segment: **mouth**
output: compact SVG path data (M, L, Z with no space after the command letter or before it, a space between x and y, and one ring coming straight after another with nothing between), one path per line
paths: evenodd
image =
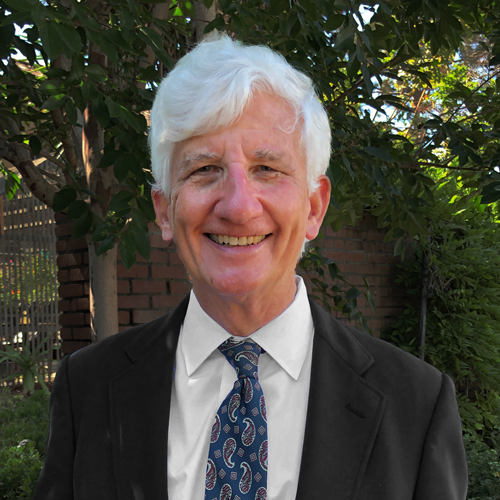
M207 233L206 235L213 241L218 244L226 246L246 246L255 245L259 243L265 239L268 235L238 237L226 235Z

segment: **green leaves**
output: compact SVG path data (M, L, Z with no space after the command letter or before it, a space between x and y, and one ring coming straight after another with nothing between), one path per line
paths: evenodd
M429 264L429 297L427 305L426 344L425 348L426 360L443 372L450 374L456 384L459 407L464 427L474 434L478 432L486 439L496 424L500 389L500 340L498 334L500 330L500 313L498 305L500 294L500 244L498 224L489 220L488 214L477 210L475 204L470 204L457 214L452 205L444 200L429 210L430 235L414 245L414 259L407 259L401 267L401 272L397 281L405 284L410 296L419 293L421 284L422 260L425 255ZM419 309L409 305L383 338L417 355L416 338L419 321Z
M66 209L72 202L76 200L77 196L77 191L73 188L67 187L62 189L55 194L53 202L53 207L54 211L62 211Z
M21 181L18 175L13 172L5 167L1 159L0 160L0 174L2 174L4 181L4 189L8 200L12 200L14 197L18 189L21 189Z
M60 56L63 52L67 57L71 57L75 54L80 52L82 45L78 31L62 24L52 21L46 21L44 20L37 23L43 47L49 58L53 60Z
M0 351L0 362L6 361L10 361L14 363L20 368L19 372L1 380L0 381L13 380L21 376L23 383L23 390L24 394L33 393L35 389L35 379L39 382L43 390L48 392L48 389L44 381L44 377L40 373L39 369L46 357L45 349L50 337L45 337L32 351L29 342L25 342L19 351L8 345L4 345L4 351ZM53 349L60 348L57 344Z

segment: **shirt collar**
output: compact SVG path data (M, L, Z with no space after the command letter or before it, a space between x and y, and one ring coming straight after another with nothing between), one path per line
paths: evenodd
M305 360L313 334L313 322L305 285L301 277L296 276L297 292L293 301L283 313L246 338L257 343L293 378L297 380ZM231 337L229 333L209 316L201 307L193 291L191 291L190 299L183 326L180 340L185 358L188 377L192 375L201 365L218 347L221 343Z

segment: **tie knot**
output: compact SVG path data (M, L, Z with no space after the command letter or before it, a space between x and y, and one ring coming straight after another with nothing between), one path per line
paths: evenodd
M219 346L220 352L224 355L230 364L234 367L239 378L245 377L258 379L258 363L261 352L265 352L256 344L248 341L238 341L233 339L229 339Z

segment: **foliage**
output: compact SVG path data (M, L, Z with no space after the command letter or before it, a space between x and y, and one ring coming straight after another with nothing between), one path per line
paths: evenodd
M335 311L340 312L350 321L353 320L358 324L366 331L372 333L363 315L357 308L357 300L363 293L374 310L375 308L373 297L370 291L368 282L364 279L365 287L365 291L361 292L342 275L338 267L333 261L322 256L320 249L317 247L310 250L307 254L300 262L300 267L308 274L313 285L311 297L322 304L325 309L331 313ZM343 292L347 286L347 291Z
M405 261L398 281L404 283L411 294L417 295L420 290L420 282L422 255L426 253L430 267L430 296L428 300L425 349L426 361L452 376L457 386L457 397L464 428L487 437L494 427L499 410L500 380L500 230L497 223L491 221L491 212L479 210L473 202L459 214L453 204L442 202L435 205L428 215L430 223L430 237L420 241L415 250L415 259ZM388 332L381 337L417 355L416 342L419 310L416 306L410 304Z
M44 278L45 273L53 276L57 275L55 260L46 252L41 251L40 253L34 253L24 258L17 262L4 263L0 268L0 281L3 285L0 289L0 311L8 310L12 307L14 310L27 309L34 304L35 300L39 304L44 304L56 301L58 300L58 285Z
M122 260L128 268L135 262L137 250L145 259L149 257L147 221L154 220L150 191L151 178L146 137L147 117L154 95L154 88L164 71L172 68L175 60L185 52L186 20L175 1L165 8L157 3L151 6L133 1L117 0L106 4L92 1L60 0L48 3L37 0L0 0L0 119L3 123L1 137L4 141L3 156L10 160L24 176L36 180L34 193L58 211L66 211L69 218L74 220L73 238L78 238L90 233L94 242L99 242L98 255L107 252L119 239ZM23 168L20 159L21 150L29 151L44 162ZM165 19L156 18L153 13L163 9ZM84 134L83 148L76 136Z
M463 176L476 193L484 192L484 202L491 203L500 198L500 175L495 169L499 159L497 122L500 118L498 69L500 6L498 2L435 2L428 0L370 2L320 1L287 2L283 0L263 2L259 0L237 1L224 0L219 3L229 24L217 18L212 25L232 30L245 40L267 44L283 53L292 64L310 74L318 86L330 115L334 138L330 175L333 185L333 198L326 221L335 231L345 224L353 224L365 209L377 216L380 227L388 227L387 240L397 239L396 255L404 251L403 238L405 232L412 237L427 234L427 223L422 208L433 203L432 187L435 181L428 173L429 167L438 165L450 170L450 177ZM476 64L484 64L484 70L471 79L461 70L446 71L442 68L460 62L473 37L480 37L487 55ZM412 95L435 89L440 91L432 98L439 103L425 114L419 111ZM420 120L413 121L416 112Z
M5 351L0 351L0 362L9 361L18 366L21 370L17 373L10 375L2 380L2 382L19 378L20 375L22 379L23 389L25 394L34 392L35 388L35 379L40 383L44 391L49 392L44 380L44 376L40 373L41 366L46 360L47 357L45 349L45 344L51 339L47 336L35 348L31 349L29 341L25 342L20 351L15 349L9 345L3 345ZM57 345L52 348L57 349L61 345Z
M33 491L42 466L48 432L49 420L49 394L43 391L36 391L28 398L18 395L14 396L4 389L0 394L0 498L5 500L32 499Z
M500 456L498 442L496 449L489 447L475 435L470 433L465 433L464 440L467 454L469 471L469 477L468 500L500 500Z
M219 0L219 15L204 30L223 29L245 42L266 44L283 54L291 64L309 74L316 83L329 113L333 132L333 154L329 171L334 193L325 221L335 231L345 224L354 224L365 210L377 216L379 227L387 228L386 241L395 241L395 254L404 257L404 235L419 239L428 235L427 207L433 205L436 183L433 167L443 167L448 174L440 181L456 188L452 195L466 205L470 196L482 195L482 203L495 203L500 199L499 146L500 102L500 3L496 0L476 1L393 0L352 2L345 0ZM36 193L75 220L73 237L89 234L102 255L119 241L121 258L128 268L135 262L136 252L148 258L147 221L154 220L149 185L151 179L146 141L147 118L157 83L192 44L193 3L182 0L146 3L133 0L58 0L48 3L37 0L0 0L0 118L4 123L0 137L0 154L17 166ZM27 151L46 163L30 164L19 160ZM76 137L82 130L85 138L83 151ZM332 294L355 293L346 288ZM340 301L353 304L347 295ZM55 165L55 175L46 165Z
M30 440L10 448L4 449L0 449L0 496L1 500L30 500L33 496L34 490L43 465L43 461Z

